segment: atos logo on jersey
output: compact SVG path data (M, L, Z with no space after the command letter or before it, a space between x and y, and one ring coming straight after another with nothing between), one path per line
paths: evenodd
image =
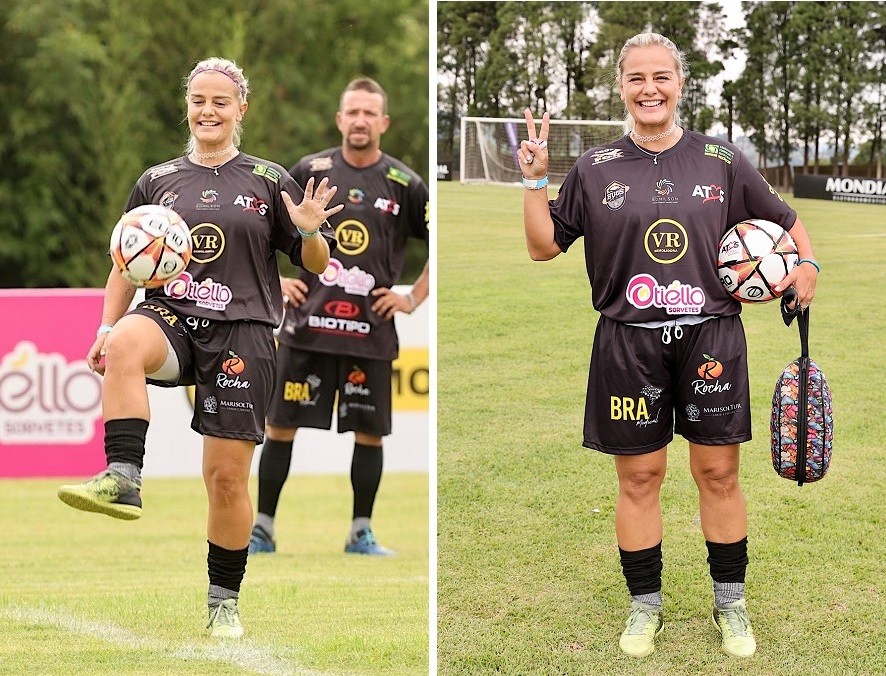
M722 187L713 184L704 186L696 185L693 190L692 197L699 197L703 198L703 204L708 202L717 201L721 203L725 202L725 192Z
M359 306L348 301L338 300L333 300L324 304L323 309L326 314L336 317L348 319L352 319L360 315L361 311Z
M262 216L266 215L269 208L268 204L259 197L253 196L238 195L234 201L234 205L243 207L243 211L246 212L250 211L255 212Z
M374 202L374 207L385 213L389 213L395 216L399 214L400 208L400 204L393 200L380 197Z

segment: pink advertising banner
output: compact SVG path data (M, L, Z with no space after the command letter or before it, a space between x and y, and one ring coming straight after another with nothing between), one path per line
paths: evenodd
M103 289L60 289L0 290L0 477L86 476L98 472L105 467L101 413L101 379L87 368L85 356L94 339L96 327L101 317Z

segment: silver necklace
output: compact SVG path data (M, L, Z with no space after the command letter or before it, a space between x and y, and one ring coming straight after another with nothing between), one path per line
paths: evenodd
M640 142L652 142L666 138L675 132L677 128L676 123L668 130L658 134L645 136L639 135L632 129L630 133L634 140Z
M653 159L653 163L657 165L657 160L658 156L670 148L667 148L663 150L656 153L651 152L634 143L635 147L642 152Z
M205 153L191 152L192 159L201 160L209 159L222 156L227 154L236 149L232 144L230 146L221 150L212 152Z

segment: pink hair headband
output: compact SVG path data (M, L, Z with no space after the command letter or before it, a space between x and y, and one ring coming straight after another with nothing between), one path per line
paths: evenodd
M241 96L245 99L245 93L243 85L229 73L221 69L209 67L204 67L191 74L187 82L188 88L193 78L197 75L208 71L212 71L220 73L229 78L236 86Z

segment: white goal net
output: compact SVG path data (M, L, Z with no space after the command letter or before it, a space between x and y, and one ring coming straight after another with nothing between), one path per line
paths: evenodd
M526 121L520 118L497 118L461 117L460 182L468 183L520 184L522 174L517 153L521 140L526 137ZM548 139L549 167L548 176L551 183L560 184L579 157L589 149L611 141L623 135L623 123L615 121L551 120Z

